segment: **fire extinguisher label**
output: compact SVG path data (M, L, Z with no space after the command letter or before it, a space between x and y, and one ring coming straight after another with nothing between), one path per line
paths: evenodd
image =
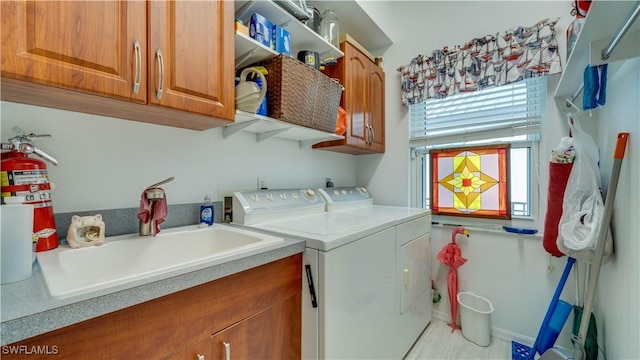
M15 171L2 171L0 178L1 185L4 187L25 185L48 184L48 179L47 170L17 170ZM50 191L36 191L30 190L28 191L24 191L2 192L2 197L13 196L24 196L26 202L37 202L35 201L45 202L36 207L44 207L51 206L51 199L52 199Z
M35 184L44 184L48 183L48 174L47 170L18 170L14 171L2 171L2 186L16 185Z

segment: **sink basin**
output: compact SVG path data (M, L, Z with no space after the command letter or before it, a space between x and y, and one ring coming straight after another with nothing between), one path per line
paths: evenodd
M105 245L73 249L67 246L61 246L52 250L37 253L37 258L43 274L46 285L51 296L55 298L64 298L110 287L212 261L282 242L282 238L260 234L215 223L212 227L188 226L164 230L156 236L140 236L136 234L118 236L105 238Z

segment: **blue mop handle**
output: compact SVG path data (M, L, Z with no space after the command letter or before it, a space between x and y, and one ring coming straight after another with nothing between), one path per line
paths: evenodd
M548 329L549 322L558 302L560 296L562 292L567 279L572 267L575 262L575 258L568 257L567 263L564 270L550 304L533 346L529 354L528 359L535 359L535 353L539 350L538 348L542 346L542 341L544 333Z

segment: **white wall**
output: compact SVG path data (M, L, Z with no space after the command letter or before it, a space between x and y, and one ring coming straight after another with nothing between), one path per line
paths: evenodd
M385 155L367 155L358 158L357 182L368 187L379 204L410 205L408 142L408 113L400 104L398 67L407 64L414 57L448 45L460 44L478 36L522 25L531 25L544 18L559 17L558 34L561 56L565 58L565 30L570 21L571 1L363 1L358 2L392 39L395 43L383 53L386 78L386 151ZM600 281L598 307L599 340L609 358L640 358L638 344L640 319L638 314L640 286L638 264L640 257L637 238L639 218L637 182L639 165L638 148L639 126L638 61L627 64L609 83L608 104L605 111L598 110L591 124L584 125L597 139L605 157L611 156L612 144L618 131L631 131L631 138L619 188L622 195L617 197L614 227L616 238L615 260L604 266ZM459 269L460 290L472 291L491 300L495 308L492 318L494 335L518 339L535 338L566 262L566 258L553 258L544 251L540 237L536 238L479 231L472 231L470 238L459 240L463 253L470 260ZM556 106L553 95L559 76L555 75L548 78L547 120L543 125L539 166L540 190L540 220L544 219L548 182L548 154L568 132L565 122L566 106ZM435 285L443 294L443 302L434 307L434 315L449 318L449 304L446 293L447 267L437 262L434 255L449 241L452 227L433 228L432 239ZM561 298L571 303L575 302L573 273L565 287ZM557 344L566 348L572 348L569 338L571 316ZM603 174L610 172L611 164L603 161Z
M640 95L640 59L626 61L618 72L608 79L607 102L604 109L593 111L593 119L589 118L587 114L583 114L582 118L595 123L598 131L593 133L601 152L600 164L603 174L603 188L608 189L613 163L612 155L618 132L629 132L630 136L617 187L612 225L614 237L615 256L610 263L603 266L598 285L599 289L596 304L599 341L609 359L640 359L640 279L640 244L638 235L640 231L640 193L638 189L638 180L640 176Z
M202 201L205 194L210 194L214 201L219 200L219 191L257 189L257 176L266 177L270 188L302 187L324 187L326 177L331 177L336 186L355 185L355 156L308 148L300 149L297 142L279 139L270 139L257 143L252 133L238 133L224 140L221 127L200 132L104 117L7 102L0 102L2 142L13 136L12 127L18 126L27 133L52 134L51 138L38 140L36 145L59 161L58 167L47 163L50 180L57 185L52 194L55 213L137 207L142 190L147 186L171 176L175 177L174 181L164 186L169 204L196 203Z

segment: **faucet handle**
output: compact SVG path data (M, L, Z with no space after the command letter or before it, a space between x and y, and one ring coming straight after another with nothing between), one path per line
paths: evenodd
M170 177L162 181L149 186L145 189L149 189L154 188L156 187L172 181L174 180L174 177Z
M165 194L164 190L163 190L159 188L152 188L145 190L145 192L146 196L149 201L156 201L161 199L164 198Z

